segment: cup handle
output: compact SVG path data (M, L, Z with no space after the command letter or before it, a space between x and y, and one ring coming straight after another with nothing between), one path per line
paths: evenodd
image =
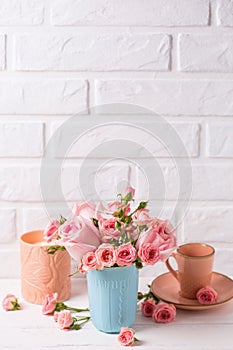
M168 269L175 278L179 281L179 277L178 272L173 269L170 264L169 259L169 258L173 257L176 261L176 253L172 253L172 254L165 262L166 265Z

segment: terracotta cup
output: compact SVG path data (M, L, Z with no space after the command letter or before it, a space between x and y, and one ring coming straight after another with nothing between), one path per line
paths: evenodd
M58 251L53 255L47 253L45 243L43 240L43 231L39 230L37 231L27 232L21 236L20 243L21 271L21 284L22 296L26 301L37 304L42 304L46 295L50 293L58 292L58 301L61 302L69 298L71 290L71 281L69 276L71 267L71 259L67 251Z
M167 259L166 264L167 267L172 274L178 281L180 285L180 295L186 298L195 299L197 291L203 287L211 285L212 269L213 268L214 256L215 251L213 247L209 245L200 243L188 243L178 247L177 252L174 252L171 257L174 257L177 263L178 267L177 271L172 268L169 262L169 258Z

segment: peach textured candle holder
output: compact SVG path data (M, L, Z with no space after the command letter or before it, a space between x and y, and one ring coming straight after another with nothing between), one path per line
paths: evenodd
M47 246L43 239L43 231L39 230L25 233L21 236L20 243L21 269L21 282L22 296L26 301L37 304L42 304L46 295L50 293L58 292L58 301L61 302L68 299L70 297L71 289L70 271L71 267L71 259L69 254L65 251L58 250L55 254L49 254L46 250Z

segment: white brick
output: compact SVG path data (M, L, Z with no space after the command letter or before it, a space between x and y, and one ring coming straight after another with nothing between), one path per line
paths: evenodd
M153 80L98 80L95 85L95 102L99 105L107 103L129 103L146 107L154 111L159 114L170 115L233 115L233 105L228 102L233 100L233 80Z
M80 112L86 109L87 105L87 82L83 80L73 79L33 79L29 80L23 79L11 79L3 80L0 81L0 102L1 100L0 113L3 114L69 114Z
M83 1L75 0L70 1L64 0L52 0L52 9L51 16L52 24L57 25L137 25L160 26L178 26L207 25L209 18L209 1L205 0L175 0L171 1L161 0L148 0L144 1L138 0L87 0Z
M214 244L215 251L216 251L215 255L214 266L214 271L225 274L227 276L231 276L232 278L233 264L233 258L232 260L233 249L232 245L229 245L228 243L227 247L221 247L221 245L217 246L219 245Z
M0 25L37 25L42 23L44 18L44 0L1 0L0 5Z
M161 163L155 158L148 161L138 160L137 164L139 169L136 183L136 188L138 188L140 199L145 195L150 199L165 200L176 200L178 199L187 201L192 200L233 200L233 184L232 180L233 176L233 167L231 164L221 165L223 164L215 165L211 164L195 165L188 160L184 162L171 161L168 165ZM189 176L190 167L192 172L192 177ZM131 176L133 175L133 171L131 169ZM187 195L191 193L191 196Z
M191 208L187 214L184 220L183 224L184 236L186 241L195 241L216 242L229 242L233 243L232 226L233 228L233 207L205 207L201 208Z
M149 116L143 120L137 121L133 119L120 121L118 117L109 121L109 118L103 119L96 116L94 120L96 124L93 123L93 118L88 119L86 116L84 122L79 121L68 124L52 123L52 131L56 133L54 137L53 154L57 157L62 157L67 141L68 133L70 138L72 146L66 154L66 158L83 158L87 157L96 158L112 158L114 154L114 158L137 158L160 157L184 157L188 155L194 157L198 156L199 152L199 141L200 125L193 123L170 123L164 120L164 124L155 122L154 118ZM181 141L176 143L176 137Z
M124 33L116 34L109 32L105 34L98 34L94 33L90 34L57 35L45 34L26 35L16 36L16 70L62 70L73 71L77 70L98 71L133 70L168 70L170 58L170 39L168 35L164 34L132 34Z
M0 199L7 201L41 201L40 184L40 176L39 167L35 166L30 166L21 164L17 166L5 166L1 165L0 170Z
M4 70L5 68L5 59L6 55L5 48L6 45L5 40L5 36L4 34L0 34L0 70Z
M218 25L233 27L233 4L232 0L218 0L217 7L217 21Z
M224 72L233 72L233 35L229 34L180 34L178 41L178 50L179 70L182 71L201 72L201 71Z
M13 248L8 248L6 249L1 249L0 254L0 278L19 278L20 276L20 258L19 249Z
M192 200L233 200L233 184L232 180L233 176L233 167L231 164L221 165L214 165L206 164L202 166L193 166L193 187Z
M15 240L16 236L16 221L15 223L16 215L16 210L11 208L1 208L0 211L0 221L3 223L0 232L0 244L5 243L9 243Z
M47 215L46 211L41 208L26 208L21 210L20 215L22 223L20 227L19 232L20 235L25 232L36 230L44 229L48 222L49 222L49 218Z
M82 200L87 201L95 200L100 201L110 200L115 199L117 194L122 186L125 188L126 184L130 183L130 167L127 161L121 162L112 160L100 162L84 160L81 164L75 166L69 166L65 167L62 173L61 180L62 187L65 199L68 201Z
M43 151L43 132L44 124L40 123L20 122L22 123L8 122L0 122L0 157L38 157L42 155ZM13 147L14 144L17 147Z
M231 124L227 122L220 123L211 121L213 122L208 123L207 126L207 152L208 156L215 157L228 157L232 158L233 156L233 124Z

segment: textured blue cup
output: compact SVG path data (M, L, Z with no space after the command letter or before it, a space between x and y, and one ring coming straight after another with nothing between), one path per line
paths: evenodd
M90 313L92 322L98 330L108 333L119 333L121 328L126 326L131 327L135 321L137 305L138 281L138 270L134 265L129 266L106 268L102 271L96 270L91 270L87 272L88 292Z

